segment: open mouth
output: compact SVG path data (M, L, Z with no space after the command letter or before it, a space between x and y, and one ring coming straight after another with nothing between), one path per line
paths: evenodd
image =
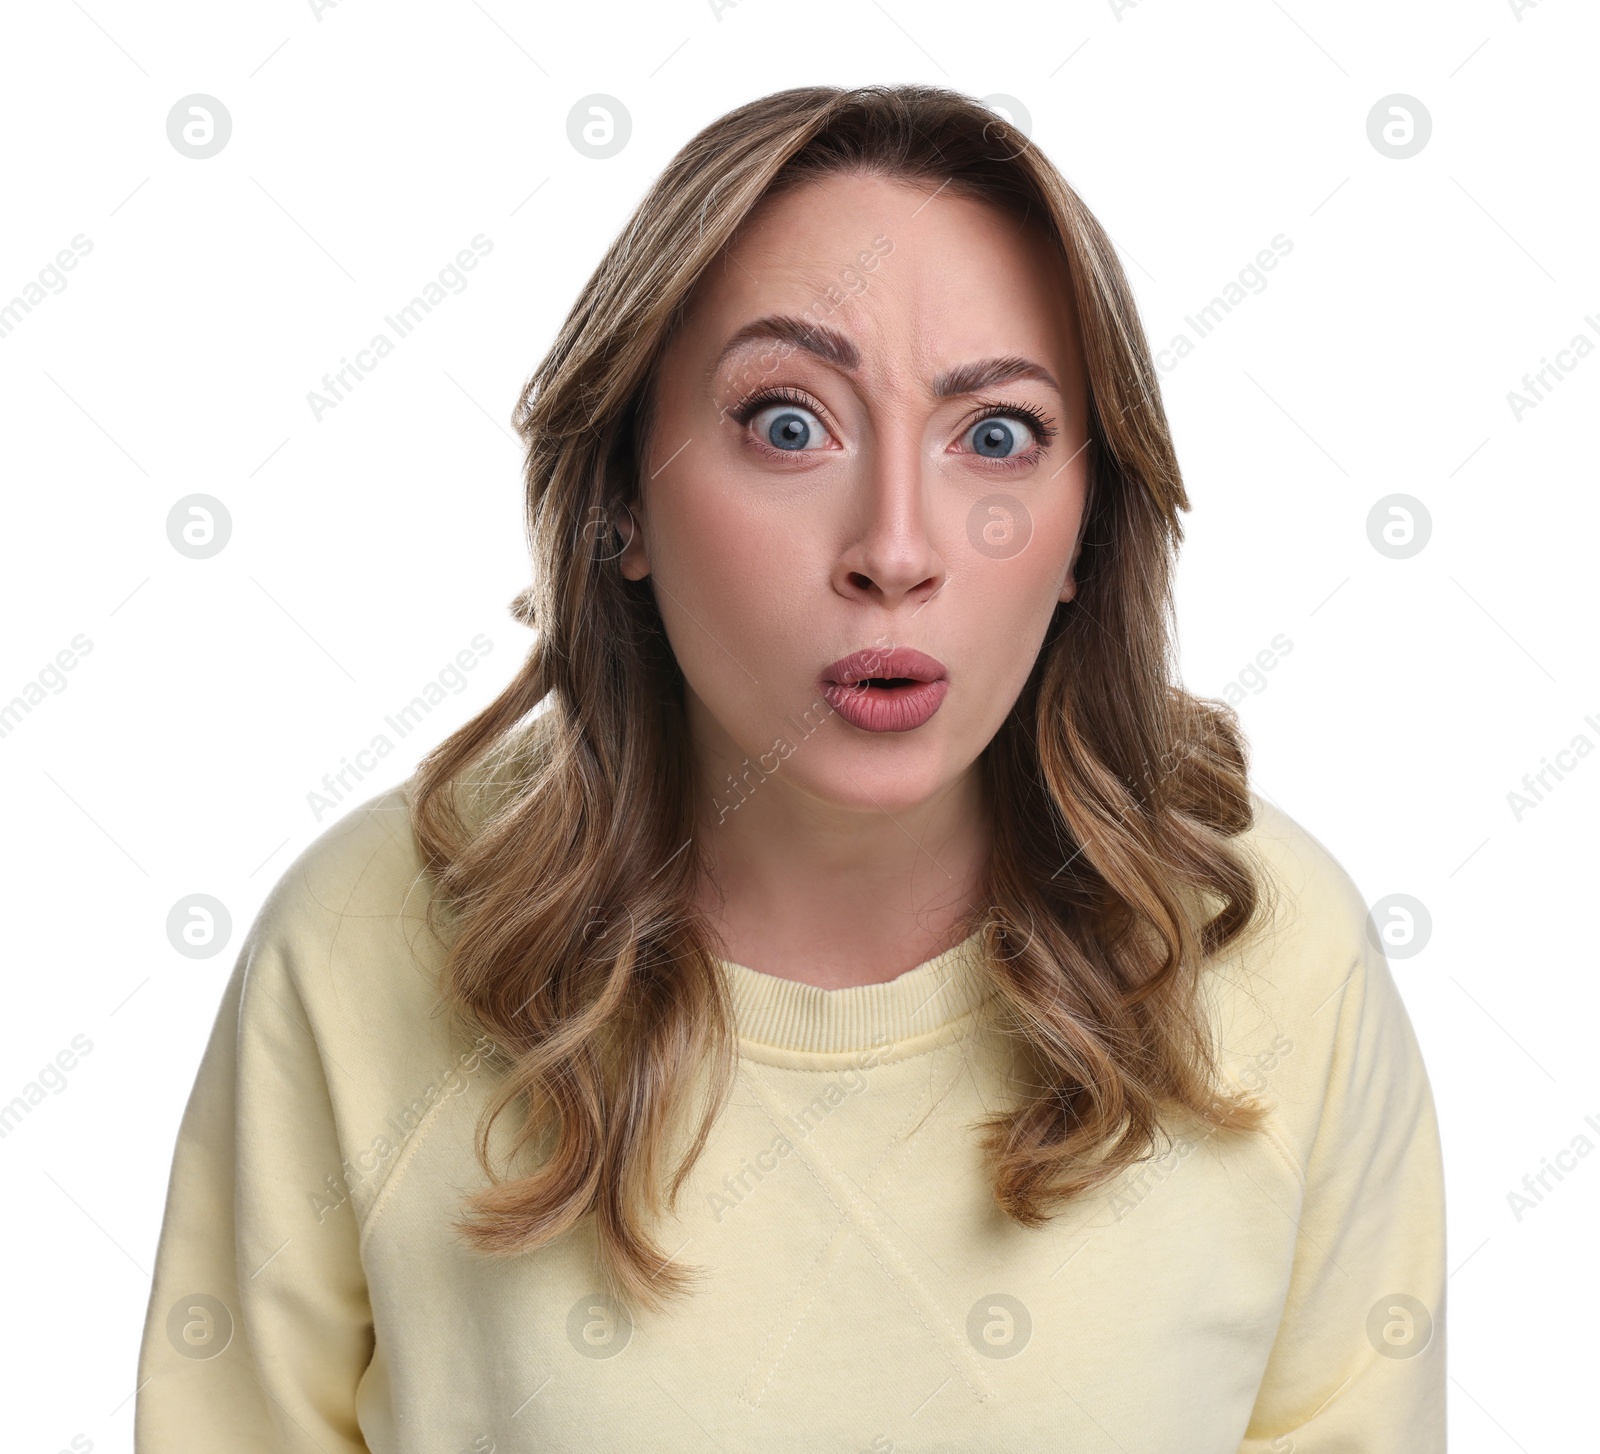
M826 667L818 680L824 697L844 719L857 728L874 733L911 731L927 722L939 708L950 686L942 662L915 649L872 647L854 653Z
M893 688L909 683L929 683L946 678L945 667L936 658L908 647L889 648L878 646L855 651L824 668L820 676L822 683L846 687Z

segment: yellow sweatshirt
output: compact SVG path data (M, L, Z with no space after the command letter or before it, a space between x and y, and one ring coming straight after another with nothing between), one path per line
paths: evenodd
M1445 1449L1445 1257L1441 1155L1432 1097L1412 1027L1352 882L1313 838L1263 800L1245 843L1279 905L1270 926L1208 968L1207 989L1227 1073L1275 1107L1267 1133L1233 1142L1200 1124L1175 1131L1172 1148L1030 1231L997 1210L970 1123L1006 1103L1004 1045L985 1017L986 985L973 939L884 984L827 991L725 963L741 1036L737 1087L658 1242L709 1276L664 1314L630 1313L601 1295L589 1222L542 1251L505 1262L470 1252L448 1228L465 1192L484 1184L471 1138L495 1070L485 1051L436 1008L437 942L422 927L426 886L399 787L362 804L310 845L272 890L241 948L180 1127L140 1357L137 1454L481 1454L997 1451L1104 1451L1128 1454L1426 1454Z

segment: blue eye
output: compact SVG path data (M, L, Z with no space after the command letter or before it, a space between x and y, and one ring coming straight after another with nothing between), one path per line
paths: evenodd
M751 421L762 438L774 448L787 451L798 451L820 447L827 433L820 420L809 410L790 403L784 403L763 408L753 416Z
M1027 449L1034 441L1033 432L1018 419L993 414L977 422L967 433L973 452L982 456L996 458L1008 458Z

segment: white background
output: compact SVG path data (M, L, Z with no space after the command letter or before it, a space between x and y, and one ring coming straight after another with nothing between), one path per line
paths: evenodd
M0 1020L0 1103L81 1034L94 1048L0 1145L6 1274L6 1449L130 1449L136 1353L175 1131L238 941L277 874L330 821L307 798L482 631L493 651L345 803L376 794L494 695L532 639L505 611L527 576L512 403L585 278L654 175L696 129L738 103L793 84L925 80L1024 103L1034 134L1114 236L1158 347L1281 232L1293 251L1163 382L1192 501L1178 594L1185 677L1217 696L1281 633L1293 646L1242 702L1259 784L1342 860L1369 900L1406 892L1431 911L1431 940L1393 968L1427 1055L1449 1170L1451 1446L1462 1451L1564 1450L1591 1436L1600 1154L1582 1160L1518 1219L1507 1196L1583 1132L1600 1148L1596 960L1589 914L1600 753L1585 758L1519 819L1507 795L1580 734L1600 746L1595 637L1596 474L1591 433L1600 356L1586 356L1519 420L1506 396L1580 332L1600 343L1594 102L1600 16L1578 0L1435 3L1094 1L970 8L897 0L781 6L770 0L533 7L519 1L153 6L56 0L8 12L0 302L19 292L81 233L93 251L0 341L5 493L0 704L23 691L80 632L93 648L0 743L6 826L8 1010ZM493 252L344 402L316 419L306 397L480 232ZM231 947L211 959L186 959L167 942L167 912L190 893L215 895L232 914ZM634 128L620 155L594 161L567 141L572 104L596 91L623 101ZM173 503L200 492L226 504L233 536L213 559L186 559L166 538ZM191 92L221 99L234 129L220 153L197 161L168 142L167 113ZM1420 554L1390 560L1368 542L1368 511L1394 492L1423 501L1433 530ZM1367 113L1392 92L1422 100L1434 129L1419 154L1396 161L1368 141Z

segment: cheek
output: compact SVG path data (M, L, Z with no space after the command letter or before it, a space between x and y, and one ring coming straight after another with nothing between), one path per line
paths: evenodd
M1018 688L1029 672L1058 601L1062 576L1062 565L1041 551L1029 551L1014 559L999 561L982 560L973 566L963 605L961 628L966 636L970 663L981 668L994 681L1015 679Z
M658 604L675 654L690 682L703 696L730 699L758 691L758 680L779 675L762 664L776 665L773 654L803 653L807 643L804 581L808 579L804 540L778 512L763 510L748 492L716 484L709 473L696 472L691 461L681 480L658 491L651 563Z
M1060 599L1081 513L1070 500L1057 510L1031 510L1031 530L1026 546L1014 556L990 557L976 550L965 551L965 588L960 594L961 610L956 615L968 672L982 677L986 701L1008 708L1030 673Z

